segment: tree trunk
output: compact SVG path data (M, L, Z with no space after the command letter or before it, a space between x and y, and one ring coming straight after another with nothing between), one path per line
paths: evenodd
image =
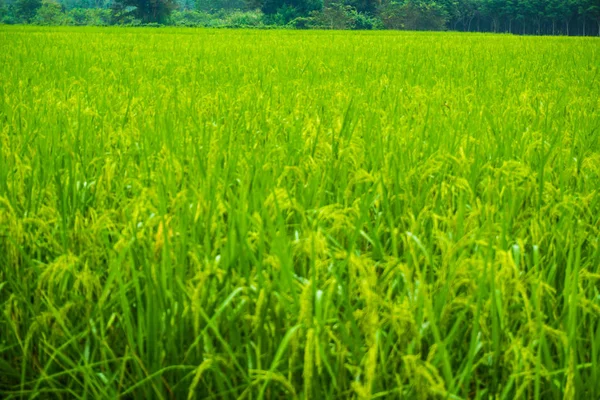
M566 29L566 35L569 36L569 21L567 21L569 20L565 21Z
M586 36L586 20L584 16L583 23L583 36Z

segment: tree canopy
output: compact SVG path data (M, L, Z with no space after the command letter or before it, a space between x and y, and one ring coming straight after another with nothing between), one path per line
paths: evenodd
M147 24L151 23L198 26L286 26L298 28L347 29L452 30L545 35L600 35L600 0L47 0L0 0L0 23L57 23L78 25L89 24Z

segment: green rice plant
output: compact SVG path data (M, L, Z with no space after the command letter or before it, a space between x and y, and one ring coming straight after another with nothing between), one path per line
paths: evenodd
M0 27L0 396L4 398L47 398L438 399L592 399L600 397L600 44L595 38L519 37L503 35L391 32L276 31L116 28L4 27Z

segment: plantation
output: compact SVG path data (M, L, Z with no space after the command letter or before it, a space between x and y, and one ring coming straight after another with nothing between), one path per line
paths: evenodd
M600 41L593 38L543 38L484 34L92 28L0 27L0 398L313 399L600 399Z

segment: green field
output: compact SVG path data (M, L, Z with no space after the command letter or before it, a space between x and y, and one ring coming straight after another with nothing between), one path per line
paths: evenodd
M0 27L0 397L50 399L206 399L600 399L600 40L592 38L550 38L501 35L434 33Z

